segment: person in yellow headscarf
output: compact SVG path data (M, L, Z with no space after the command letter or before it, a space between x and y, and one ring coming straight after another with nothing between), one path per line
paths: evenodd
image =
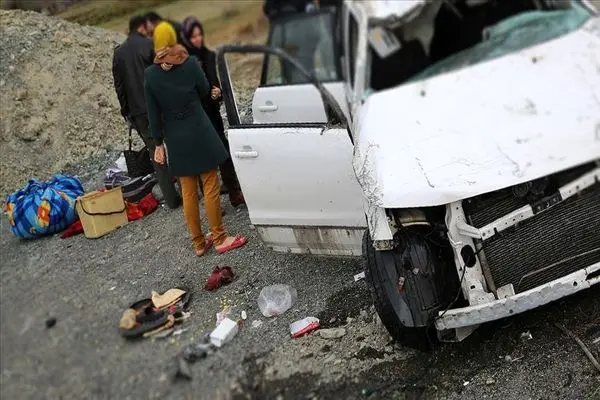
M155 52L162 49L172 46L176 45L178 41L177 38L177 33L173 26L168 22L163 20L159 24L155 26L153 34L153 40Z
M185 220L192 237L192 243L197 256L203 256L213 243L216 250L221 253L241 247L248 242L244 236L230 236L226 233L222 219L220 197L220 182L218 176L218 167L228 158L228 154L213 125L203 108L202 103L210 94L210 86L199 64L194 58L190 58L186 49L177 43L177 33L169 23L161 22L156 27L153 34L155 54L154 64L145 70L145 94L151 133L156 142L155 161L160 164L167 164L171 174L178 177L181 185ZM211 233L209 241L202 232L199 210L198 182L201 182L204 194L206 213ZM168 150L167 155L163 140Z

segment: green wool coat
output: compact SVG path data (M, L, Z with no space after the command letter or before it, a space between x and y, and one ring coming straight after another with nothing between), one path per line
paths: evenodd
M174 66L168 71L163 70L159 65L155 64L146 69L144 88L151 134L158 144L165 142L167 149L168 168L173 176L195 176L216 168L229 157L224 146L202 106L201 99L210 96L210 87L203 71L194 57L189 57L183 64Z

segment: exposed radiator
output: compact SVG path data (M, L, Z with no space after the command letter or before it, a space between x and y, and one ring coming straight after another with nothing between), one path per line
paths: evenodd
M597 183L579 194L513 227L501 232L490 239L482 242L484 259L488 266L497 289L512 282L516 293L522 292L574 272L589 265L600 261L600 184ZM514 195L509 189L462 202L471 225L482 227L499 217L524 205L527 201ZM585 168L577 171L571 170L553 178L562 184L576 178Z

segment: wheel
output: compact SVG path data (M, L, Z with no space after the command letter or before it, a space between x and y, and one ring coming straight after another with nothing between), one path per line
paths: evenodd
M398 342L406 346L423 351L431 350L437 341L433 326L434 319L438 311L450 303L451 292L448 287L456 287L448 283L453 282L448 275L449 269L446 262L447 252L426 240L431 230L427 227L416 227L402 231L398 239L399 244L391 251L376 251L367 231L363 240L363 253L366 257L366 276L370 286L375 308L388 332Z

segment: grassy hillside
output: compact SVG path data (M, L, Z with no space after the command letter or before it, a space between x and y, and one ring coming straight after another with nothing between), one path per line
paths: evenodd
M267 32L268 24L262 13L262 0L256 0L130 0L104 0L102 1L90 1L76 5L57 15L67 20L83 24L100 26L109 29L123 32L127 31L127 23L130 17L136 14L153 10L164 17L180 21L191 14L201 20L204 24L207 35L207 41L213 46L225 43L236 42L263 42Z

